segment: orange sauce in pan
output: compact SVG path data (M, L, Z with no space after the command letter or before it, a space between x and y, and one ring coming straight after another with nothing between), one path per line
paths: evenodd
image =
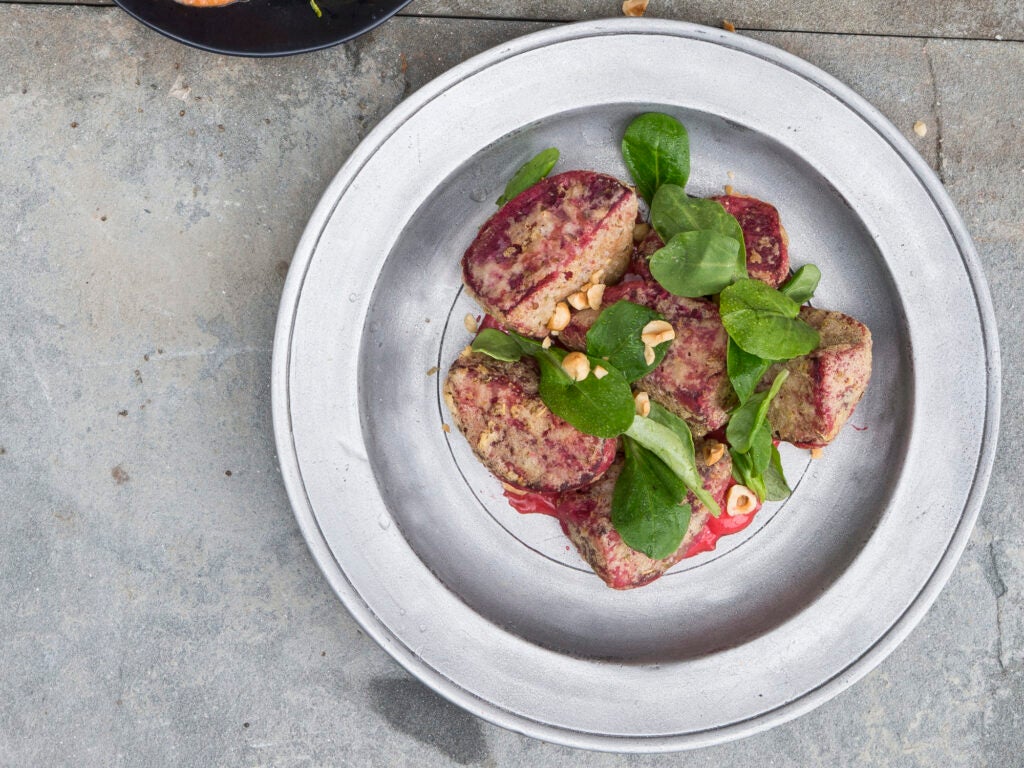
M176 0L178 3L189 6L200 7L217 7L227 5L237 1L235 0Z

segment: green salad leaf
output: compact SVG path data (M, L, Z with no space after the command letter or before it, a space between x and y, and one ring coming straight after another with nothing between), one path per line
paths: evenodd
M606 362L588 355L592 371L597 366L603 366L608 374L599 379L592 373L581 381L574 381L560 365L568 353L563 350L552 348L534 355L540 367L539 393L542 400L552 412L582 432L604 438L616 437L626 431L632 422L635 406L630 385L619 371Z
M777 447L773 444L771 451L771 460L763 475L765 490L763 500L779 501L788 498L792 492L784 475L780 454Z
M632 423L635 405L628 381L615 367L606 361L590 356L591 374L581 381L574 381L561 366L568 352L557 348L545 349L540 343L513 332L504 333L495 329L483 329L472 343L472 349L496 359L511 362L518 361L524 353L537 361L540 370L539 393L541 399L552 412L582 432L604 438L611 438L622 434ZM603 367L607 373L600 379L592 374L597 365Z
M666 244L676 235L683 232L709 230L738 241L740 248L739 252L743 260L743 276L746 276L745 265L746 250L742 228L736 218L727 212L719 202L713 200L689 197L681 186L673 184L664 184L658 188L651 205L651 224Z
M726 429L726 437L733 450L740 453L747 453L751 448L760 431L766 426L767 413L772 400L777 394L789 375L788 370L782 369L775 378L769 389L753 395L732 414ZM762 463L767 466L767 456ZM768 442L770 446L770 432Z
M760 381L771 365L773 361L766 360L746 352L736 344L734 340L730 338L728 342L727 353L727 372L733 388L741 404L745 402L752 395Z
M780 286L778 290L798 304L804 304L812 298L821 278L821 273L818 267L812 264L808 264L801 267L784 283Z
M533 186L543 179L547 177L560 157L559 149L549 148L542 151L528 161L519 168L507 184L503 193L496 202L500 207L527 189Z
M721 512L719 505L703 486L703 482L696 464L692 436L686 423L653 401L649 417L635 416L632 424L625 434L656 455L679 477L687 487L710 511L716 518Z
M627 545L653 559L666 558L676 551L686 533L691 515L690 504L683 504L686 494L686 487L677 475L657 456L626 436L623 441L625 453L624 465L613 492L611 518L612 524Z
M732 473L735 480L739 483L746 486L758 496L759 500L763 501L766 497L767 493L763 475L754 468L752 456L746 454L730 451L732 462Z
M666 290L675 295L687 297L698 297L718 293L731 284L735 280L746 276L745 259L742 255L741 243L732 238L711 230L680 232L650 257L650 273Z
M670 183L684 188L688 180L690 169L690 155L688 134L684 126L676 118L660 113L645 113L634 119L625 131L621 147L624 160L641 197L649 203L653 200L656 191L662 184Z
M586 335L588 354L606 360L618 369L631 383L651 372L662 362L671 342L665 342L654 347L655 358L653 363L647 364L644 355L645 345L641 337L642 330L649 322L665 318L652 309L623 300L604 308Z
M475 351L483 353L493 358L508 362L518 361L524 353L524 348L517 335L505 333L493 328L487 328L480 331L470 346Z
M816 330L798 318L799 305L787 296L760 281L748 278L739 280L721 291L719 307L723 324L730 337L746 352L766 360L785 360L812 352L820 344L820 337Z

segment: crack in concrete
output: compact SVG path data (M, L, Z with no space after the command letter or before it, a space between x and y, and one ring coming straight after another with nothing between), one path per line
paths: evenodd
M1001 673L1005 674L1007 670L1007 662L1004 656L1004 620L1003 599L1008 591L1007 585L1000 572L997 549L997 543L994 538L990 538L986 548L988 556L988 567L983 569L986 579L989 583L995 599L997 636L996 641L996 657Z
M929 40L923 44L923 51L926 61L931 82L936 129L936 171L944 187L947 182L945 170L943 147L943 125L941 113L941 103L934 63L929 50Z

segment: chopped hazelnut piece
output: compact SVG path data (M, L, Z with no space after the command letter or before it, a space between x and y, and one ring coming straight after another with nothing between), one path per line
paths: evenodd
M646 324L642 330L641 334L641 338L645 345L653 347L675 338L675 331L672 325L668 322L664 320L653 320Z
M566 373L575 381L582 381L590 374L590 363L586 355L580 352L570 352L563 360L561 366Z
M820 447L814 447L810 449L810 455L813 460L821 459L823 455L823 449Z
M737 484L730 487L727 494L727 514L731 516L743 516L749 514L755 510L758 504L756 494L745 486Z
M581 290L569 296L567 299L568 304L577 310L581 310L589 308L589 304L587 298L587 294Z
M625 0L622 4L622 11L624 15L631 17L638 17L643 16L649 4L649 0Z
M736 28L734 24L727 20L723 20L722 24L722 28L726 31L731 32L735 32Z
M925 137L927 133L927 125L922 121L915 121L913 128L914 132L920 137Z
M643 417L647 417L650 413L651 408L651 404L649 396L647 392L641 391L634 396L635 408L637 414Z
M595 378L599 380L605 377L609 373L606 369L601 366L595 366L593 370L593 374Z
M541 345L543 349L549 349L552 345L552 341L550 336L547 336L542 340Z
M587 300L590 308L595 310L599 309L602 303L606 286L599 283L598 284L592 285L586 293Z
M564 301L557 304L553 313L547 324L548 329L552 331L559 331L564 329L570 322L571 316L568 304Z
M464 325L466 329L469 333L473 334L477 333L478 329L478 325L475 317L471 314L467 313L464 318Z
M645 345L644 352L644 360L647 365L651 365L655 362L656 356L655 351L653 347L649 345Z
M702 455L704 462L707 466L712 466L724 457L725 449L725 444L712 440L705 441L702 451Z

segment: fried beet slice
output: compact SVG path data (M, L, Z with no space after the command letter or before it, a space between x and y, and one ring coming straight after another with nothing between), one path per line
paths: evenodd
M749 277L760 280L776 288L787 279L789 272L788 237L781 223L777 209L770 204L753 197L742 195L725 195L711 198L723 205L726 211L736 218L742 229L747 251L747 269Z
M604 282L614 282L624 273L633 247L632 234L638 203L636 193L615 178L589 171L572 171L547 178L511 200L485 223L462 259L464 284L485 310L507 327L536 338L547 334L546 326L557 303L580 289L598 270L604 270Z
M728 411L736 402L727 371L728 336L722 324L717 306L712 301L673 296L654 281L631 280L606 288L601 307L609 307L621 299L649 307L662 314L673 327L676 335L662 363L653 371L635 383L634 387L648 392L650 397L686 421L695 435L701 435L719 428L728 421ZM583 349L586 342L586 333L599 314L591 310L584 310L574 314L568 327L561 332L558 340L571 349Z
M820 347L807 355L773 366L767 373L760 386L765 389L784 366L790 373L770 407L768 415L775 438L804 446L822 446L833 440L854 411L869 382L872 362L872 340L870 330L857 320L843 313L803 307L799 317L818 330L821 338Z
M583 486L599 478L614 461L617 443L616 439L604 439L582 433L551 412L541 400L538 391L539 374L536 364L530 357L517 362L498 361L478 352L461 355L453 364L443 387L444 397L454 421L481 462L502 481L522 489L541 492L559 492Z
M631 258L629 271L648 280L653 280L649 264L651 256L665 244L654 229L650 228L644 237L635 244Z
M706 524L710 512L689 492L685 501L691 505L691 517L687 532L675 553L665 559L655 560L629 547L614 528L611 521L611 509L613 489L622 468L622 461L618 460L600 480L587 488L563 494L558 501L558 515L567 534L583 558L611 588L623 590L643 586L658 578L684 557L692 542ZM726 492L731 482L731 461L728 453L709 468L702 460L702 442L698 440L696 446L697 465L704 482L704 486L724 510Z
M737 195L728 195L710 198L722 204L726 211L737 219L743 232L747 253L746 265L749 277L760 280L776 288L787 279L789 272L788 237L780 221L778 211L770 204L752 197ZM649 265L650 257L665 244L653 229L635 245L631 256L630 271L647 279L652 279Z

